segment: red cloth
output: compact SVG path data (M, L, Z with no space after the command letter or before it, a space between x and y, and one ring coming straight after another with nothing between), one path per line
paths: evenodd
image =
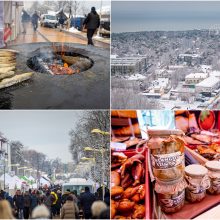
M4 41L6 41L12 34L11 28L8 27L4 29Z
M207 194L205 198L200 202L196 203L191 203L185 202L185 204L183 208L179 211L177 213L171 214L166 214L167 219L191 219L201 214L207 210L219 204L220 199L220 195L211 195Z

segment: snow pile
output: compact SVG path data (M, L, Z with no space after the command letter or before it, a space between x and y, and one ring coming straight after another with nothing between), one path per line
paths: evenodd
M72 33L79 33L82 32L73 27L71 27L68 31Z
M138 74L134 74L128 77L128 80L139 80L146 79L146 77L144 75L140 74L136 73Z

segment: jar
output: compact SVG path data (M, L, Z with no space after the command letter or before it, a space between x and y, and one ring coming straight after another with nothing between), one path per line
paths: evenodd
M193 164L194 165L190 165L185 168L185 178L188 184L187 188L186 189L186 199L190 202L198 202L202 200L206 195L206 188L207 190L210 186L210 181L208 175L208 169L201 165Z
M166 213L173 213L178 211L184 206L185 196L185 189L187 186L185 179L183 177L179 178L179 179L167 182L166 180L165 182L163 181L157 180L155 184L155 190L157 194L157 199L162 211L163 211Z
M149 130L148 132L150 139L148 143L148 146L150 150L151 163L153 172L155 178L164 181L171 181L180 178L184 176L185 161L184 156L184 147L185 143L182 137L184 133L180 130Z
M210 186L207 191L211 194L220 194L220 162L218 161L207 161L205 165L208 170L208 175L210 179Z

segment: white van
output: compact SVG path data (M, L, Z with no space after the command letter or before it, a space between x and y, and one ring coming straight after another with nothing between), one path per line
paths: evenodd
M69 180L71 181L67 183L64 183L62 186L62 194L68 190L72 191L76 190L78 195L81 193L81 190L84 190L87 185L90 189L90 192L93 193L95 192L95 186L93 181L84 179L85 178L73 178Z
M41 14L40 25L44 27L48 27L57 28L58 24L58 21L56 16L54 15L47 14L43 14L42 16Z

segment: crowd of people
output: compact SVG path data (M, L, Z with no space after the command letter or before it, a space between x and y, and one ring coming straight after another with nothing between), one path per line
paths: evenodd
M28 218L37 219L50 219L54 218L67 219L110 219L110 212L109 208L110 202L110 195L109 190L106 190L105 193L104 201L101 200L102 196L98 190L95 194L91 193L89 187L85 187L78 196L77 191L70 192L72 191L68 190L62 194L62 193L59 187L57 188L50 188L44 189L40 188L36 190L29 189L29 191L22 192L18 189L13 197L3 190L0 191L0 219L30 219Z

